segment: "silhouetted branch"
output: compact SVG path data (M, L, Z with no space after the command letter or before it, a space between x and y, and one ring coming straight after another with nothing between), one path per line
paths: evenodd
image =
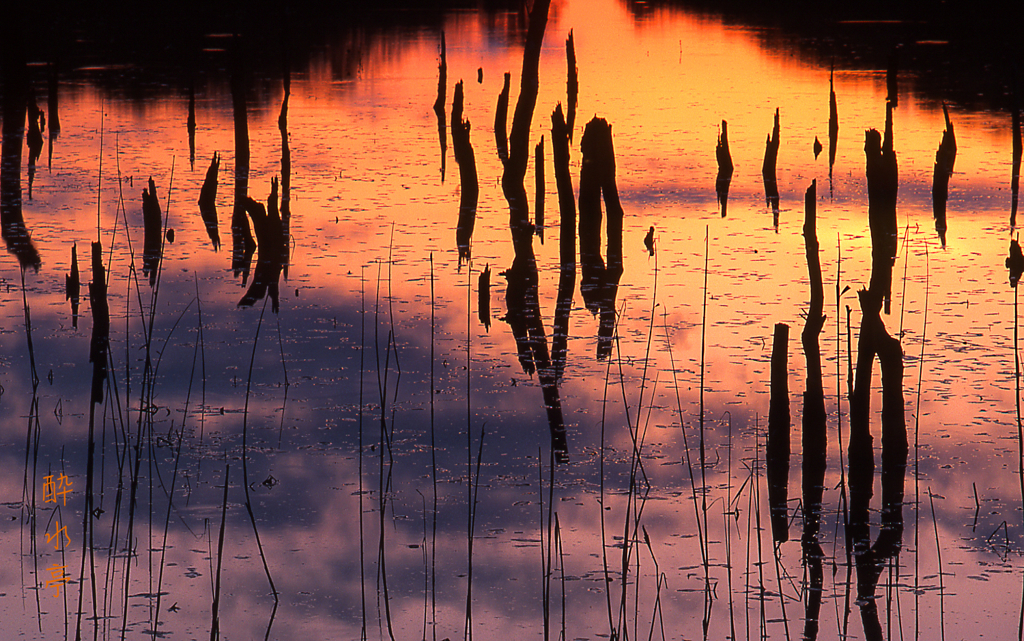
M762 176L766 194L766 204L771 207L773 214L773 224L777 229L779 220L779 193L777 181L777 158L780 144L779 137L780 131L779 110L778 107L775 111L772 134L766 139L766 149L762 167Z
M721 217L725 217L727 213L727 205L729 188L734 171L734 167L729 147L727 123L723 118L716 146L716 156L718 167L718 173L716 179L716 187L717 199L721 209Z
M202 186L198 203L202 219L215 250L219 250L220 242L216 205L217 185L220 161L219 154L215 152L212 159Z
M943 111L946 123L941 142L936 154L933 172L933 184L932 188L933 204L933 213L936 229L943 247L945 247L947 226L946 217L946 208L948 197L948 186L955 162L957 148L953 126L950 120L947 107L943 104Z
M462 80L455 86L451 118L452 140L455 158L460 170L461 195L456 237L460 263L470 258L470 243L474 229L479 190L478 180L474 154L470 139L471 121L462 117L464 97Z

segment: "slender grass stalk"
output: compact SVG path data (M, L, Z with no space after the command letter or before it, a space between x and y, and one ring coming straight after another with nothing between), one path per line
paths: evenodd
M30 309L27 298L27 290L25 282L25 269L20 269L26 342L29 358L32 395L26 433L26 449L22 496L24 504L29 503L27 518L29 525L29 549L33 559L33 576L38 576L38 556L36 552L36 481L38 470L39 439L40 435L38 386L40 381L37 374L33 341ZM36 590L36 607L39 630L42 633L42 610L38 590ZM29 475L29 454L31 450L32 471ZM23 574L22 585L26 584Z
M842 258L841 245L841 236L837 232L837 268L835 289L836 293L836 350L837 354L836 363L836 404L840 481L840 496L838 509L842 509L842 521L845 534L849 524L846 479L846 466L844 460L841 379L841 307L841 298L845 290L840 290L842 279L841 262ZM849 545L846 546L847 564L851 562L851 551ZM847 343L849 355L850 346L849 329L849 311L847 317L848 338ZM832 561L834 574L836 570L835 551L833 547ZM839 543L837 519L834 546ZM853 380L851 375L848 382Z
M427 548L427 513L426 498L422 491L417 488L416 491L421 496L422 533L421 542L419 546L422 553L424 585L423 596L424 600L423 605L422 640L426 641L427 635L426 633L429 620L429 595L430 597L429 584L430 576L428 566L429 562Z
M389 331L385 352L384 369L381 369L379 342L379 322L381 265L378 260L378 271L374 318L374 333L375 355L377 366L378 392L380 407L380 437L378 491L378 598L377 602L378 612L378 625L380 621L380 605L381 599L380 590L383 589L384 614L389 636L394 641L386 566L385 523L391 477L391 438L387 426L387 396L388 374L390 369L391 342L393 334ZM388 454L388 464L385 463L385 449Z
M437 633L436 608L436 549L438 508L436 447L435 434L435 337L436 333L435 318L435 302L433 253L430 253L430 260L431 328L430 339L430 437L431 455L432 505L432 526L430 556L431 563L430 574L431 625L433 641L436 641Z
M564 557L563 543L558 515L556 511L554 514L555 524L554 534L555 538L555 544L558 551L558 555L560 574L561 596L561 630L559 640L566 641L567 637L566 616L566 599L565 582L566 584Z
M472 490L472 420L470 395L471 391L471 373L472 353L471 348L472 324L472 281L471 277L473 269L471 253L467 260L466 285L466 412L465 424L467 443L467 592L464 622L464 640L472 639L472 598L473 536L474 496Z
M623 397L623 404L632 445L629 483L624 521L622 564L622 590L621 595L619 629L625 629L625 615L628 593L628 571L630 563L630 553L636 541L646 497L650 493L651 485L643 465L642 450L644 436L640 434L640 416L643 410L643 400L647 377L657 301L657 257L656 257L649 328L639 393L638 403L637 424L632 423L626 394L625 377L622 367L622 353L617 328L618 322L625 314L621 311L616 320L615 342L618 355L619 384ZM640 577L640 557L637 553L636 558L637 570L635 582L633 619L634 627L634 639L638 636ZM637 485L638 473L643 480L644 488L644 496L640 499Z
M701 483L701 510L702 514L703 540L706 547L708 545L706 461L706 451L704 417L705 364L706 348L707 305L709 246L709 226L706 226L705 243L705 254L703 282L701 337L700 387L699 396L699 448ZM705 590L710 589L709 571L708 562L709 550L706 550L704 555L705 581Z
M904 318L906 307L906 288L910 254L908 250L909 234L909 229L910 225L908 220L905 230L903 245L903 252L905 257L904 262L904 272L903 276L900 309L900 324L899 339L902 340L904 333Z
M542 592L541 596L542 612L543 633L545 641L549 641L550 637L549 619L550 615L549 586L550 554L546 553L545 546L544 519L543 470L541 448L538 447L537 463L538 473L539 532L540 538L541 573L541 584ZM548 545L550 549L550 540Z
M781 543L778 543L773 546L773 553L779 596L780 607L785 631L785 636L787 640L791 638L789 627L789 623L785 603L785 597L782 580L781 553Z
M727 440L727 503L723 513L725 529L725 545L728 595L729 605L730 639L736 640L734 596L733 587L733 570L731 553L732 533L731 529L732 523L732 518L736 513L728 502L732 495L732 450L733 446L732 433L732 421L731 412L727 412L728 419ZM691 488L692 486L692 471L691 473Z
M102 171L103 149L104 125L104 115L105 111L102 97L100 103L100 146L98 154L97 189L97 199L96 208L97 236L96 241L100 243L101 225L101 207L102 185Z
M760 484L760 465L759 454L760 450L759 439L759 429L755 422L755 455L753 471L753 483L755 524L757 555L758 581L758 588L760 611L760 630L761 638L767 638L766 596L767 592L764 580L764 563L762 554L763 550L762 536L763 530L761 523Z
M939 621L940 626L941 640L945 641L944 608L944 600L945 594L944 589L943 572L941 552L941 546L937 522L934 505L934 495L928 486L928 491L930 502L935 539L938 569L939 595L940 604Z
M1022 424L1021 401L1021 363L1019 351L1019 324L1017 288L1014 286L1014 349L1015 371L1015 395L1016 421L1018 436L1018 472L1022 501L1024 501L1024 424ZM1022 605L1022 621L1024 621L1024 605ZM1024 623L1022 623L1021 629L1024 636Z
M604 593L605 591L609 634L612 641L618 639L611 602L611 579L608 568L606 522L605 511L610 508L605 507L605 457L608 392L611 364L610 358L606 366L601 405L599 468L599 498L601 541Z
M752 525L754 516L756 512L754 492L756 459L758 447L757 428L757 417L755 413L755 464L748 469L749 475L743 486L750 485L747 494L748 501L747 506L747 520L745 552L744 606L746 639L749 641L751 624L750 619L751 608L750 601L753 590L752 582L751 547L754 537ZM737 493L737 497L744 490L742 486Z
M677 413L684 446L684 456L689 478L697 534L703 565L707 566L709 562L708 555L708 547L705 543L704 534L705 530L702 524L701 513L698 506L698 496L692 462L691 452L688 441L679 392L679 384L672 346L672 339L669 333L667 321L667 308L663 315L663 325L665 333L666 347L670 360L670 367L672 371ZM729 454L731 462L731 444ZM731 428L731 416L730 418L730 430Z
M253 341L253 345L248 373L243 416L242 449L243 483L246 509L251 522L260 556L274 599L275 604L279 599L279 594L276 588L266 559L252 507L249 489L247 462L248 407L252 381L252 376L258 340L266 307L269 297L264 299L264 304Z
M481 426L475 470L475 474L471 471L472 476L468 479L471 493L470 504L470 512L468 528L468 557L469 563L468 568L466 624L464 638L468 641L472 641L472 609L473 549L475 526L477 513L476 506L478 499L480 468L481 468L483 445L485 436L486 422Z
M163 573L165 565L168 533L171 513L173 506L173 500L181 455L181 450L189 411L191 394L199 353L200 344L198 327L189 381L187 389L182 421L179 429L177 443L175 450L174 465L164 525L163 540L161 546L161 556L159 566L159 575L156 588L156 604L154 616L151 625L155 637L159 631L159 615L161 602Z
M930 285L930 262L927 243L925 249L926 266L925 283L925 294L920 354L919 359L919 375L916 399L914 436L914 473L915 495L915 524L914 547L915 551L914 572L914 582L915 606L914 625L915 639L919 633L920 627L920 587L919 582L920 576L919 569L920 553L919 538L920 494L919 487L920 483L919 464L919 430L921 411L921 395L923 384L923 378ZM1018 425L1019 423L1019 397L1018 393ZM977 503L977 495L975 486L975 497Z
M367 624L365 586L365 552L364 516L363 499L364 492L363 479L363 461L364 447L363 414L364 403L363 399L364 383L365 331L365 265L362 265L360 275L360 326L359 397L357 414L358 428L358 493L360 556L361 641L367 641Z
M1013 287L1014 301L1014 349L1015 371L1015 396L1016 418L1018 437L1018 474L1021 490L1022 502L1024 502L1024 428L1021 417L1021 391L1020 387L1021 373L1021 364L1019 352L1019 325L1017 288ZM1018 625L1018 640L1024 640L1024 580L1022 580L1022 589L1021 604Z
M217 563L214 594L212 606L211 641L216 641L219 637L219 610L221 586L221 576L225 533L227 500L228 494L230 465L226 462L225 464L224 483L224 492L222 504L222 515L218 542Z
M664 641L666 637L664 627L664 619L661 601L662 585L667 581L665 576L662 573L652 546L648 532L645 526L642 526L642 530L645 544L650 554L655 567L656 583L656 591L651 620L648 641L653 639L656 622L660 622L662 640Z

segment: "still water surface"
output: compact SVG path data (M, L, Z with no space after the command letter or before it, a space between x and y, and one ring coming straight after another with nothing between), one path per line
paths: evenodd
M291 72L285 140L279 126L285 86L279 73L248 71L249 196L266 204L274 177L288 203L287 263L274 265L270 241L233 265L232 239L237 119L227 74L211 72L196 83L194 167L189 161L188 91L168 88L142 100L93 80L110 69L72 69L60 76L60 135L47 137L40 161L10 154L5 121L4 173L19 177L21 212L40 266L22 269L23 240L0 260L0 356L3 520L0 588L3 628L31 639L83 634L204 638L215 625L224 638L457 638L469 631L475 638L753 638L1012 637L1021 613L1022 508L1014 375L1014 291L1007 283L1012 142L1008 114L948 105L958 146L943 244L932 216L932 168L945 125L940 99L915 93L913 78L902 78L892 126L899 163L898 246L886 329L903 347L902 410L909 437L908 465L883 468L877 374L870 415L875 464L867 482L870 511L850 510L848 371L863 323L856 292L868 286L872 266L863 132L886 125L885 69L834 72L840 128L834 168L828 168L829 68L766 42L759 31L671 9L634 15L618 2L556 2L544 32L525 183L534 222L535 145L544 135L544 228L532 237L537 287L521 299L503 273L516 258L493 126L504 72L511 72L510 122L523 68L524 18L468 12L446 15L446 126L460 79L480 189L468 260L460 260L455 234L463 188L448 126L442 150L435 113L441 36L436 29L404 29L367 42L357 65L343 71L331 46ZM585 304L579 282L558 328L560 216L552 162L550 114L566 97L566 41L571 29L579 73L579 103L570 150L570 175L579 189L583 127L596 115L612 125L617 186L624 212L621 280L605 315ZM810 298L804 234L804 194L815 180L825 321L820 337L827 430L822 506L817 518L804 511L802 421L808 374L800 339ZM775 324L788 324L788 401L792 424L787 501L773 533L765 458ZM108 280L109 349L105 379L90 361L94 316L90 244L98 241ZM151 178L166 221L161 259L144 265L143 197ZM779 109L778 223L766 201L760 166ZM725 216L716 196L715 145L724 119L735 166ZM217 247L196 204L213 155L219 156ZM74 243L83 277L78 318L64 292ZM231 68L227 39L212 33L204 42L211 69ZM72 491L48 503L44 477L64 474ZM239 306L251 284L279 289L277 312L259 295ZM46 68L28 62L37 101L46 93ZM882 477L899 480L905 496L886 504ZM489 311L481 313L480 276L490 273ZM655 252L643 243L653 226Z

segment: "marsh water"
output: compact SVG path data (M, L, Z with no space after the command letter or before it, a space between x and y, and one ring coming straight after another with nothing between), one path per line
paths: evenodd
M1008 281L1013 135L1009 109L935 92L926 68L901 69L895 95L887 85L887 59L897 43L905 60L941 58L948 41L906 38L894 23L863 24L893 42L863 59L846 50L834 60L801 46L800 36L675 8L602 0L545 5L546 25L522 9L450 11L310 43L304 56L283 56L278 42L202 32L184 68L105 61L53 67L44 56L5 66L3 142L4 254L0 258L1 621L5 636L121 638L598 638L1017 638L1024 605L1021 552L1024 545L1014 290ZM865 131L887 129L899 171L895 230L881 235L870 226ZM553 111L569 112L567 41L571 34L579 84L566 173L557 166ZM947 128L944 101L957 143L942 226L934 215L935 154ZM725 120L733 170L723 202L716 152ZM611 134L615 170L590 151L582 141ZM531 114L523 85L533 46L539 91ZM774 200L763 160L777 122ZM838 135L830 164L830 78L836 96ZM506 71L510 75L505 127L494 128ZM883 310L875 279L888 264L890 282ZM288 43L303 40L300 25L282 25ZM816 211L815 235L804 226L808 199ZM821 290L812 295L813 262L820 263ZM437 115L443 32L445 78ZM70 283L74 247L81 289Z

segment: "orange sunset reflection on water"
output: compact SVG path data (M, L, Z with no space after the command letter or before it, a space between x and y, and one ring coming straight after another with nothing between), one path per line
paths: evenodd
M891 308L880 320L902 347L902 412L909 432L908 466L892 465L881 449L881 385L875 373L870 414L874 454L866 522L850 523L865 486L850 491L848 386L864 324L856 292L869 286L872 269L864 132L886 126L886 71L839 63L833 74L840 128L834 168L828 154L830 69L759 26L739 26L670 7L635 12L619 1L561 1L551 6L541 48L525 182L530 221L536 224L534 147L544 135L543 230L532 237L536 285L522 294L493 121L505 71L511 73L508 131L520 95L527 14L453 11L442 18L446 45L445 148L440 143L436 113L440 32L424 25L338 36L292 67L286 117L280 67L233 68L231 39L218 33L202 39L204 69L196 82L194 167L190 162L187 85L152 77L145 88L112 84L110 68L68 69L61 77L60 130L30 170L26 145L15 168L5 141L5 204L17 181L24 224L42 264L22 271L13 249L0 258L0 365L4 503L3 626L42 639L76 628L80 594L83 630L105 638L151 634L206 636L215 620L222 636L361 638L457 637L516 638L617 636L875 638L888 620L924 638L1012 629L1020 612L1021 489L1014 379L1014 291L1007 282L1012 137L1009 114L948 103L958 143L942 243L932 213L932 172L945 125L941 97L919 91L917 71L902 72L892 126L900 178ZM571 303L561 303L560 220L550 116L558 103L567 108L565 43L572 30L580 90L568 165L579 208L584 128L595 114L612 124L616 185L624 209L622 271L612 298L610 337L584 297L581 254L577 253ZM244 76L249 143L248 195L265 205L276 177L288 261L276 264L281 309L238 305L277 257L265 239L239 267L231 233L237 168L231 69ZM820 513L805 506L803 420L808 373L801 338L811 298L803 227L805 190L815 181L825 320L819 341L827 427ZM791 418L786 541L772 541L766 458L773 330L788 324L788 402ZM461 80L480 190L468 261L459 259L455 230L463 191L451 120L454 87ZM108 365L97 390L90 242L102 243L110 316ZM143 272L143 191L152 177L165 221L156 287ZM59 468L77 484L63 516L72 543L54 551L50 507L41 501L41 478ZM778 224L767 200L760 166L779 109ZM215 247L197 204L214 153L220 160L215 203L220 246ZM716 194L716 143L725 119L734 168L725 216ZM75 243L82 276L79 316L74 321L64 285ZM71 571L59 600L44 586L58 557ZM28 61L35 99L45 110L46 66ZM480 278L490 272L488 328L481 321ZM99 511L83 520L90 477ZM904 495L889 501L897 477ZM653 226L655 252L643 243Z

